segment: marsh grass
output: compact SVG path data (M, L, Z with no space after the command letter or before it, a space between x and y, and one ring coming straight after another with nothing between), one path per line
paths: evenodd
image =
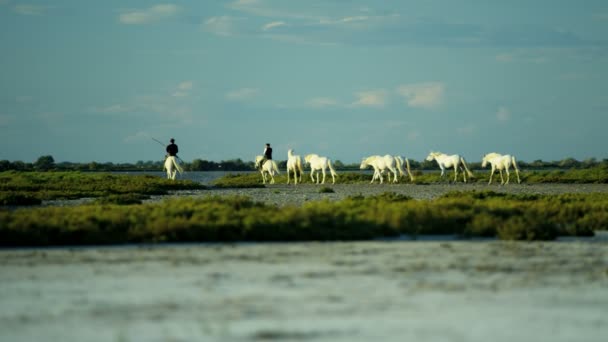
M196 182L184 180L171 181L163 178L149 175L120 175L105 173L57 172L23 172L10 171L0 173L0 202L4 205L23 205L40 204L42 200L75 199L87 197L98 198L108 197L117 199L122 196L163 195L172 190L202 189L206 187Z
M163 242L275 241L307 241L362 240L403 235L453 234L465 237L494 237L510 240L550 240L560 236L592 236L595 230L608 230L608 194L544 195L534 199L488 192L453 193L430 201L417 201L405 196L389 192L375 196L354 196L334 202L328 200L307 202L300 207L279 207L256 202L244 197L177 198L158 203L124 206L112 204L102 205L84 205L72 207L48 207L0 211L0 244L6 246L111 244Z

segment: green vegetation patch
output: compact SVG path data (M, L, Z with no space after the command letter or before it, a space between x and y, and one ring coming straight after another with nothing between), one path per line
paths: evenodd
M0 211L0 246L32 246L142 243L163 242L278 241L307 241L362 240L403 235L454 234L465 237L496 237L509 240L552 240L559 236L592 236L595 230L608 230L608 194L576 194L553 196L542 196L532 201L528 198L487 192L483 193L462 193L459 197L455 193L430 201L416 201L406 196L390 193L367 197L355 196L337 202L325 201L308 202L301 207L279 207L255 202L245 197L218 197L173 199L158 203L126 206L114 205L84 205L72 207L47 207Z
M265 187L260 173L249 173L247 174L229 174L215 180L212 183L213 186L219 188L261 188Z
M57 172L26 172L9 171L0 173L0 204L5 205L24 205L39 204L42 200L73 199L88 197L98 198L103 197L157 195L163 195L172 190L205 189L203 185L192 181L182 180L173 181L159 177L148 175L121 175L105 173Z

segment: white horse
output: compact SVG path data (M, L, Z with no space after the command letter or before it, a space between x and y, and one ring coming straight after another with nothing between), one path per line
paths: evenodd
M167 176L168 179L175 180L177 171L181 174L183 173L183 169L181 165L179 163L176 156L167 156L165 160L163 170L166 170Z
M509 183L510 174L509 169L512 165L514 169L515 169L518 183L521 183L519 175L519 170L514 156L508 155L502 155L494 152L486 154L483 158L481 166L485 168L487 166L487 162L491 164L491 172L490 179L488 185L492 183L492 177L495 171L495 170L499 170L500 175L501 179L501 185ZM506 182L504 181L502 171L505 170L507 175Z
M454 171L454 182L458 181L457 180L457 176L458 168L460 168L463 175L463 179L465 183L467 182L466 175L468 174L471 179L475 177L471 171L468 168L464 158L456 154L454 155L447 155L443 153L439 152L430 152L426 159L427 161L431 161L436 160L441 170L441 177L443 177L445 173L445 169L448 168L453 167Z
M332 178L332 184L335 184L335 178L337 175L331 164L331 160L326 157L321 157L316 154L309 154L305 156L305 163L310 165L311 170L311 174L310 174L312 182L315 183L314 175L317 170L321 170L323 175L322 179L321 184L325 184L326 168L329 168ZM319 175L317 172L316 182L318 185L319 181Z
M390 182L391 171L394 174L393 183L397 183L397 170L402 178L405 174L403 168L403 159L399 156L393 156L386 154L388 155L382 156L376 155L368 157L362 159L360 169L364 169L371 165L374 169L374 174L370 183L373 183L378 177L381 184L383 183L383 174L386 170L388 174L388 181ZM406 158L407 171L411 181L415 180L411 174L409 160Z
M297 175L299 171L300 177L300 182L302 182L303 169L302 164L301 157L298 155L294 155L292 149L288 149L287 171L287 184L291 183L290 182L290 172L293 171L294 175L294 184L297 184L298 180Z
M263 156L259 155L255 159L255 167L260 170L263 179L263 183L266 184L267 180L266 174L270 175L271 180L270 181L270 185L275 183L274 177L274 173L280 174L279 169L277 163L273 160L266 160L260 167L260 164L264 158Z

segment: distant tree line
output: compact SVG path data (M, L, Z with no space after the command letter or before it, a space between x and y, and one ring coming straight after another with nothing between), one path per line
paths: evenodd
M93 161L88 163L56 162L51 155L40 156L35 162L33 162L0 160L0 171L16 170L21 171L49 171L53 170L62 171L158 171L163 169L163 161L138 161L134 163L113 163L109 162L103 163ZM603 159L599 162L595 157L580 161L570 157L559 161L551 161L535 160L531 162L518 161L518 165L522 169L544 170L549 169L585 169L599 167L608 168L608 159ZM217 162L199 159L195 159L190 162L181 161L186 171L248 171L255 170L253 161L246 162L240 159L235 159ZM437 170L436 162L410 160L411 168L417 170ZM333 163L334 169L346 171L359 169L359 163L346 164L336 159ZM470 169L481 169L481 162L469 162ZM276 160L281 171L286 169L286 160Z

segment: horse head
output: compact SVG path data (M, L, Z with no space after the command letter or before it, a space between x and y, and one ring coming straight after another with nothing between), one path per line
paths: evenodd
M310 160L314 157L312 156L316 156L313 154L308 154L304 157L305 163L306 164L310 164Z
M438 152L434 152L432 150L426 158L427 161L433 161L438 154L439 156L439 153Z
M488 155L484 155L482 159L482 162L481 167L484 168L487 166L488 160Z
M255 161L255 168L259 168L260 166L260 161L264 158L261 156L256 156Z
M369 165L367 161L367 158L362 158L361 164L360 165L360 169L366 169Z

